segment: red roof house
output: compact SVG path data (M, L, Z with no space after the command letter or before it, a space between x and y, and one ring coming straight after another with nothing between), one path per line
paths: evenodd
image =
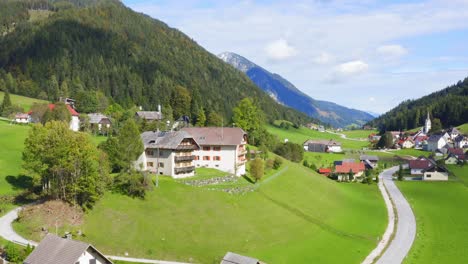
M363 172L365 169L365 164L362 162L356 163L344 162L346 163L342 163L342 165L337 165L335 168L335 172L337 173L346 174L350 172L351 171L355 174L359 174Z
M73 117L74 116L79 116L79 113L68 104L66 104L67 109ZM48 106L51 111L53 111L56 105L54 104L49 104Z
M326 176L330 175L330 174L332 170L329 168L320 168L318 171L319 174L322 174Z

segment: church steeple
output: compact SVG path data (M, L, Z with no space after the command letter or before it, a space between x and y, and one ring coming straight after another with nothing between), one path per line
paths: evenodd
M430 131L431 127L431 123L429 111L427 113L427 117L425 123L424 129L424 133L428 133Z

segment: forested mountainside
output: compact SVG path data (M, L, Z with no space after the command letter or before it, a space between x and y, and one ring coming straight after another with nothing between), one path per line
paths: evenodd
M428 111L432 119L436 118L440 119L443 127L457 126L468 122L468 77L454 85L450 86L440 91L435 92L416 100L408 100L403 102L399 105L388 112L368 123L373 126L378 127L382 130L402 130L415 128L423 125Z
M303 123L311 120L306 115L295 110L279 105L245 76L208 52L191 39L176 29L171 28L162 22L132 11L117 0L15 0L0 1L0 88L14 93L53 101L60 96L75 96L79 93L104 96L126 107L136 105L141 106L146 110L156 110L158 103L171 110L171 98L192 96L194 92L202 95L199 105L207 111L217 112L229 120L234 106L244 97L252 97L265 113L268 119L286 119L296 123ZM189 115L190 107L183 107L173 115L185 114Z
M230 52L226 52L219 55L219 57L239 70L245 73L255 84L261 88L277 101L285 105L293 108L319 120L337 127L344 127L350 125L362 125L372 119L373 116L363 111L348 108L332 102L316 100L305 94L297 88L290 82L279 75L270 72L241 56Z

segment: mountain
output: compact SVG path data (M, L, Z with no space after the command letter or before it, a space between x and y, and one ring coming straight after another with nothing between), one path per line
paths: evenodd
M468 77L466 79L444 89L430 94L415 100L408 100L401 103L396 107L386 113L371 121L369 125L377 127L382 131L389 130L404 130L416 128L423 125L428 111L432 119L440 119L442 126L445 127L457 126L468 122Z
M233 107L243 98L251 97L266 114L268 119L286 119L296 123L305 123L311 120L308 116L293 109L279 105L254 84L250 79L201 47L189 37L176 29L168 27L165 23L129 9L117 0L5 0L0 2L0 90L8 89L12 93L49 100L55 100L60 96L81 97L81 101L94 105L98 104L106 99L128 108L136 105L148 110L156 110L158 104L163 105L163 109L173 112L175 118L180 114L191 114L186 104L178 104L179 109L171 109L177 99L190 97L199 98L197 109L204 108L206 112L217 112L227 120L231 119Z
M247 75L254 83L270 95L273 99L282 104L293 108L319 120L337 127L344 127L350 125L361 125L374 118L372 115L363 111L348 108L331 102L316 100L305 94L298 89L291 83L279 75L270 72L241 56L237 54L229 52L225 52L217 56L221 59Z
M382 114L374 112L370 111L366 111L367 113L375 118L380 116Z

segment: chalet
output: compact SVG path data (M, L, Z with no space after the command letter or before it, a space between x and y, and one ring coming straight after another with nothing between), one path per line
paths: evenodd
M362 175L365 170L365 165L363 162L355 163L348 162L344 162L340 165L335 166L335 173L338 174L338 179L341 180L349 179L348 178L349 173L352 172L354 177L358 177L362 176Z
M311 152L330 152L337 153L342 152L341 143L333 140L306 140L303 145L305 150Z
M444 147L447 145L447 141L446 136L445 134L437 134L429 137L428 141L427 139L428 144L427 147L427 151L435 151Z
M416 145L415 144L411 138L405 138L407 139L403 139L399 141L399 146L400 144L401 148L405 149L406 148L412 148Z
M25 264L103 264L111 264L113 263L94 247L87 243L59 237L49 233L23 262Z
M360 161L364 163L366 168L369 169L375 169L378 165L379 158L378 156L368 155L361 155L360 157Z
M194 151L196 167L205 167L214 168L240 176L246 174L246 169L245 165L247 161L246 157L247 151L246 147L247 141L247 133L240 128L234 127L191 127L189 128L182 128L182 131L186 132L191 135L200 146L200 148Z
M422 157L417 158L419 159L409 161L409 168L411 172L411 175L421 175L425 173L423 172L435 166L435 164L428 159L429 158Z
M100 113L92 113L88 114L90 125L99 131L101 131L107 129L107 130L110 129L112 123L110 119L106 116Z
M190 134L184 131L166 132L148 131L141 134L141 138L144 145L144 151L133 165L137 170L144 171L148 171L152 173L167 175L176 178L182 178L194 176L195 168L194 160L195 158L194 151L199 149L199 145Z
M250 257L245 256L230 252L228 252L223 258L220 264L262 264L262 262L260 260Z
M27 124L31 122L31 118L29 114L27 113L17 113L19 114L15 114L13 121L13 122L21 124Z

